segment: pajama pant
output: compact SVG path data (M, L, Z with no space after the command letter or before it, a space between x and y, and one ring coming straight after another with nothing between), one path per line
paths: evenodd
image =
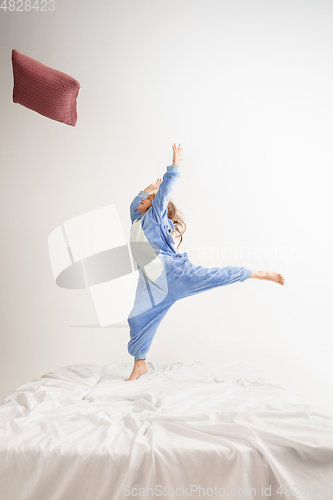
M154 282L149 281L141 274L141 279L138 285L135 304L127 320L130 327L130 340L128 344L128 352L136 359L145 359L159 325L171 306L178 300L215 288L231 284L239 281L243 282L252 275L252 271L244 267L232 266L207 268L192 264L188 258L187 252L176 256L180 258L170 258L164 260L165 271L164 275Z

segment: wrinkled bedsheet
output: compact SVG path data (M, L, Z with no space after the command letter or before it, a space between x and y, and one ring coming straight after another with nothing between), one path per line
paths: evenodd
M86 364L66 366L42 376L20 387L6 398L0 407L0 497L4 500L109 500L131 498L181 498L286 499L294 493L301 500L333 500L333 412L311 404L247 363L212 363L198 361L191 363L160 363L148 362L149 372L136 381L126 382L132 368L132 364L104 365Z

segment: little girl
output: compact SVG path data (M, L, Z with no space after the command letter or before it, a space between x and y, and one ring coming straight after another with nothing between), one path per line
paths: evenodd
M176 181L180 174L179 169L182 149L173 144L173 164L167 167L167 171L162 179L158 179L156 183L149 186L135 197L130 207L130 212L132 224L130 238L131 251L138 267L139 279L137 287L134 305L127 319L130 329L130 340L128 344L128 351L134 358L134 367L128 381L135 380L148 371L145 359L157 329L170 307L178 300L217 287L244 281L249 278L268 280L284 285L284 279L282 275L275 272L263 271L254 272L244 267L234 266L207 268L190 263L187 252L183 253L177 253L173 231L180 240L177 249L182 241L182 235L185 231L186 225L174 203L169 199Z

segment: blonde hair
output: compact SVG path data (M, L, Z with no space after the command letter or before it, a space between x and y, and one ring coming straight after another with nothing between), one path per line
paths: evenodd
M179 247L182 242L182 236L186 230L186 225L184 215L176 206L171 200L169 200L168 205L168 218L171 219L175 227L175 235L173 235L177 238L180 238L180 241L177 247L177 253Z
M177 253L179 247L183 240L182 236L186 230L186 225L184 215L176 206L172 200L169 200L168 205L168 212L167 217L173 222L175 229L174 228L175 234L174 233L175 238L180 238L180 242L178 244L177 249ZM153 200L158 190L156 190L149 193Z

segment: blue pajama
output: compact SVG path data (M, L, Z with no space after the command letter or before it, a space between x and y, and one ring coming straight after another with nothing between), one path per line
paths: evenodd
M130 211L132 223L130 242L133 256L138 268L139 278L133 307L127 319L130 329L130 340L128 344L128 352L136 359L145 359L159 325L170 308L176 301L204 291L238 282L242 282L251 276L252 271L242 266L232 266L208 268L196 265L190 262L187 252L177 253L171 233L174 227L172 222L167 216L167 206L175 183L180 174L178 165L168 166L151 206L146 213L141 215L137 208L142 198L150 194L142 191L136 196L131 204Z

